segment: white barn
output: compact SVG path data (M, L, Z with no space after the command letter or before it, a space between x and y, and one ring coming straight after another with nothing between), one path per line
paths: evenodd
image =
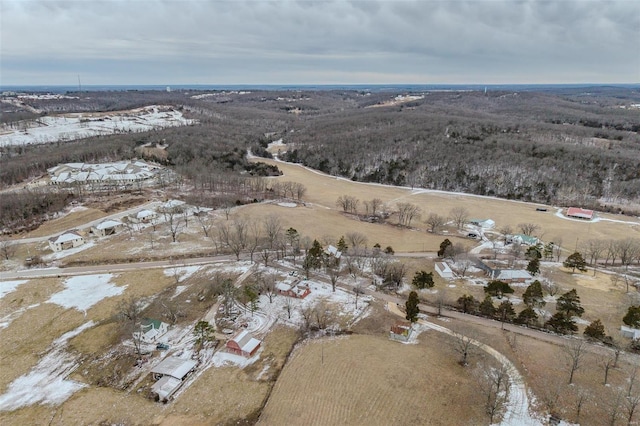
M109 219L102 222L91 228L91 233L98 236L102 237L115 234L123 228L124 224L120 221L114 220Z

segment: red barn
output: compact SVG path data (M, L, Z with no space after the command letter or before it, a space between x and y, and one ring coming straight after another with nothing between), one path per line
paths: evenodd
M246 330L242 330L226 343L226 348L228 352L238 355L246 357L250 357L254 355L261 345L261 341L255 338Z
M573 207L569 208L568 207L567 214L565 214L569 217L587 220L592 220L594 216L594 211L592 210L585 209Z

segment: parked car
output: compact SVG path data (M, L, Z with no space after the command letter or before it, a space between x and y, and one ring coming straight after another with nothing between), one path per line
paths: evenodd
M159 350L167 350L169 349L169 345L165 343L159 343L156 345L156 349Z

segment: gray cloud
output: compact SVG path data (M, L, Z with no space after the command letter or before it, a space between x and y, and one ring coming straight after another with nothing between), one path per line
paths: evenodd
M472 1L254 1L118 0L99 1L1 0L2 84L70 84L76 74L81 73L87 84L134 84L203 83L218 84L427 83L513 83L640 82L640 2L632 0L610 1L509 1L478 0Z

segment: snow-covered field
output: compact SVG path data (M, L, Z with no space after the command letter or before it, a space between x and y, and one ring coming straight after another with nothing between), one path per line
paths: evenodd
M49 299L49 303L55 303L68 309L73 308L86 312L89 308L105 298L122 294L126 288L113 285L110 281L113 276L112 274L100 274L96 275L87 275L71 277L64 281L65 288L63 291L56 293Z
M0 395L0 411L10 411L21 407L38 403L47 404L60 404L85 385L66 378L77 367L74 358L65 351L67 341L94 325L92 320L77 328L64 334L53 342L48 352L30 372L14 380L3 395Z
M0 299L4 297L7 294L15 290L18 286L27 282L29 280L18 280L14 281L4 281L0 282Z
M16 130L4 127L0 129L0 146L36 144L40 144L74 140L94 136L130 132L140 132L175 126L182 126L192 124L192 120L185 119L181 112L167 106L150 106L146 107L117 113L106 113L102 115L90 114L69 114L57 116L47 116L39 118L33 127L31 123L18 126L21 130Z

